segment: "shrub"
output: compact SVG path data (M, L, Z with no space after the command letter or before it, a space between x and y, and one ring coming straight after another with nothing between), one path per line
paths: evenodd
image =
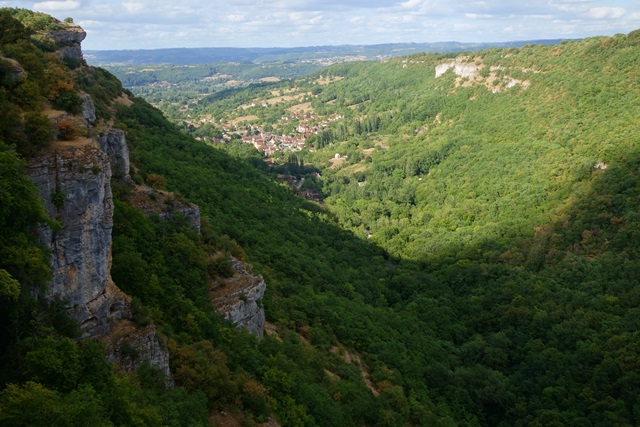
M44 114L33 112L35 113L28 113L25 117L24 126L24 130L26 138L26 142L25 146L19 148L21 152L26 155L30 155L39 149L46 148L49 146L54 136L54 130L48 118Z
M54 205L58 208L61 208L64 204L64 203L66 196L64 192L60 189L58 188L52 192L51 196L51 200Z
M151 187L156 189L163 188L165 185L165 177L161 175L151 173L147 175L146 180L147 184Z
M71 120L67 119L62 119L56 123L56 127L58 132L58 138L62 140L73 140L79 133L76 127Z
M221 277L228 278L233 276L234 272L230 262L230 258L225 255L219 255L210 259L208 263L207 268L208 274L210 278Z
M82 105L83 101L81 97L74 91L70 90L63 90L58 98L54 102L54 106L58 109L63 110L72 114L78 114L82 112Z

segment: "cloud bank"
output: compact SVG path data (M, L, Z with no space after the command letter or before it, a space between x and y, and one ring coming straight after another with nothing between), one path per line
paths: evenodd
M71 17L87 31L88 36L82 46L86 49L134 49L176 47L285 47L318 45L369 44L397 42L467 41L474 42L524 40L556 38L574 38L630 32L640 27L640 2L628 0L531 0L522 3L504 0L404 0L353 0L346 3L342 0L233 0L219 1L193 0L177 2L173 0L67 0L25 1L0 1L1 7L23 7L48 13L60 19Z

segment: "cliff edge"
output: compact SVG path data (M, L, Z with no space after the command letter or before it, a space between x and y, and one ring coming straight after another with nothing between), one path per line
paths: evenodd
M60 298L65 304L68 314L80 324L83 339L102 339L107 343L108 358L125 370L136 370L145 360L163 371L170 384L172 384L167 347L159 338L154 325L136 326L132 320L131 299L118 288L111 278L111 250L114 207L111 186L112 178L131 181L129 177L129 154L124 132L118 129L106 128L104 122L100 133L95 129L96 116L94 102L88 94L78 91L77 95L82 102L81 111L71 113L49 109L49 118L54 124L64 121L83 131L54 141L49 148L41 150L28 160L27 174L38 189L48 215L58 223L59 227L43 226L39 229L40 241L50 250L50 263L53 275L45 296ZM77 59L84 65L80 44L87 34L78 26L70 23L59 23L66 26L47 35L57 46L57 54L62 57Z

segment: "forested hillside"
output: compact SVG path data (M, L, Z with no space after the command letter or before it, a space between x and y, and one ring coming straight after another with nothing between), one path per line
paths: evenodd
M466 55L416 55L380 63L340 64L300 80L218 94L201 100L191 113L226 119L252 115L236 127L294 133L287 108L303 104L321 118L341 116L307 139L307 147L295 155L305 163L297 172L316 184L324 195L324 205L295 196L248 147L195 141L146 102L123 92L118 81L104 70L59 61L35 33L34 14L2 10L1 100L5 118L0 125L1 192L0 300L3 325L0 357L0 425L205 425L223 422L221 411L247 426L276 420L282 426L407 425L636 425L640 423L639 305L640 301L638 139L640 34L636 33L560 44L487 51ZM98 115L126 132L133 164L132 180L177 193L167 204L187 199L199 205L204 216L200 235L179 216L170 221L145 216L133 203L130 187L114 180L113 279L132 298L137 324L155 323L167 341L175 387L169 389L157 371L146 365L133 374L118 371L102 357L101 343L78 340L77 327L65 317L60 304L34 297L33 286L47 286L46 255L37 247L33 225L47 220L24 170L25 158L47 148L55 134L44 113L53 105L70 113L78 102L71 94L81 89L93 97ZM228 274L228 258L244 258L265 277L268 288L264 301L270 333L261 341L234 328L214 312L208 293L209 281ZM15 78L16 62L29 74Z
M223 119L244 118L236 128L297 134L289 112L308 102L315 116L344 116L307 140L307 148L297 153L309 170L318 170L327 208L343 227L388 251L381 297L364 303L390 307L394 314L367 326L366 337L353 342L338 333L351 316L318 317L319 302L298 305L297 329L312 329L320 322L340 340L359 350L374 367L378 361L401 376L404 393L419 402L423 393L457 423L544 425L553 424L637 424L636 392L636 358L638 293L637 152L638 83L636 66L640 52L638 33L549 46L534 46L464 55L416 55L386 62L336 65L306 79L205 98L189 113ZM376 324L412 333L376 344ZM255 261L266 259L261 244L234 233ZM335 278L336 292L349 297L350 283L359 294L369 286ZM277 300L266 306L273 317L277 312ZM331 302L331 312L339 312L337 302ZM348 334L355 334L360 328L348 327ZM274 298L281 292L274 283Z

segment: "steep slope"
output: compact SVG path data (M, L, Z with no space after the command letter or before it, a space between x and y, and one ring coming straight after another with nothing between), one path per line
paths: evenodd
M287 132L296 125L284 124L287 111L307 96L315 115L344 117L307 142L317 149L299 152L306 164L327 165L336 152L345 160L340 166L321 168L326 203L341 225L403 259L351 247L328 230L273 204L287 197L232 184L242 177L232 162L209 168L205 164L219 164L214 154L203 160L204 147L188 154L183 142L172 166L160 162L171 150L163 144L142 140L136 149L148 169L166 175L171 186L199 200L217 229L229 233L246 247L249 258L274 282L272 296L267 296L267 317L295 324L299 331L308 331L315 345L339 341L358 349L373 366L379 389L391 378L401 384L409 400L427 402L428 411L454 423L476 425L519 425L637 423L637 336L638 284L637 153L640 141L635 131L639 110L636 62L640 54L638 31L627 35L595 38L549 47L532 46L460 56L418 55L377 64L350 64L331 67L315 76L282 85L216 95L201 101L198 112L224 118L252 114L251 125L260 130L268 125ZM286 90L292 101L270 108L261 105L278 90ZM321 209L299 200L300 212L332 222ZM412 421L426 422L419 411L407 410ZM244 196L251 195L251 206L239 207ZM212 183L228 182L221 189Z
M415 56L376 67L336 68L333 72L346 78L329 86L316 101L316 108L343 113L353 121L377 120L375 131L360 131L352 124L346 142L330 150L352 156L346 167L360 162L359 172L327 170L324 176L328 204L335 206L343 224L371 238L394 253L415 259L434 261L444 256L465 257L465 252L483 251L483 245L504 244L515 238L530 236L534 227L557 220L563 206L569 205L607 166L616 163L639 143L630 126L638 112L637 88L633 81L633 64L638 55L637 35L597 38L551 47L532 46L504 51L491 51L451 58L432 56ZM325 104L336 95L338 104L351 105L358 98L369 100L352 112ZM368 163L361 162L363 149L377 145Z
M135 206L139 195L126 181L113 184L113 280L131 296L132 321L119 331L141 330L152 321L167 337L171 368L178 388L166 391L156 371L143 363L135 374L116 377L93 341L76 344L58 305L31 300L26 289L48 281L43 252L33 247L29 227L46 219L14 149L2 147L0 159L12 173L2 173L2 234L8 238L0 259L2 317L11 327L1 333L10 350L1 354L3 390L0 394L0 421L5 423L182 424L207 424L207 411L224 411L250 424L276 417L281 425L638 425L638 276L638 158L634 122L637 112L634 60L638 55L637 33L629 35L587 40L555 47L489 51L474 57L417 56L381 64L344 65L322 72L343 78L325 79L318 92L317 75L299 84L319 113L344 112L345 122L330 125L333 132L317 147L316 164L337 152L346 158L342 167L322 170L330 210L290 194L290 190L245 162L181 133L145 101L121 96L118 82L103 71L78 67L77 82L94 101L97 116L126 132L133 166L131 180L152 187L144 197L163 201L156 215L147 215ZM263 298L270 331L261 342L214 314L210 291L213 281L234 288L232 258L250 261L269 286ZM20 127L2 121L1 139L15 143L20 152L33 154L44 148L28 129L25 112L43 112L17 96L30 88L12 76L39 73L16 47L2 48L17 58L3 63L3 108ZM58 171L84 179L109 174L79 162L66 157ZM203 211L200 235L181 211L186 196ZM121 351L135 360L137 349L123 344ZM53 190L52 206L67 200ZM49 93L51 103L60 99L60 91ZM109 200L106 192L93 191L98 199ZM237 97L251 100L256 88ZM26 264L14 254L30 253ZM132 333L144 347L145 335ZM59 70L52 58L48 70Z

